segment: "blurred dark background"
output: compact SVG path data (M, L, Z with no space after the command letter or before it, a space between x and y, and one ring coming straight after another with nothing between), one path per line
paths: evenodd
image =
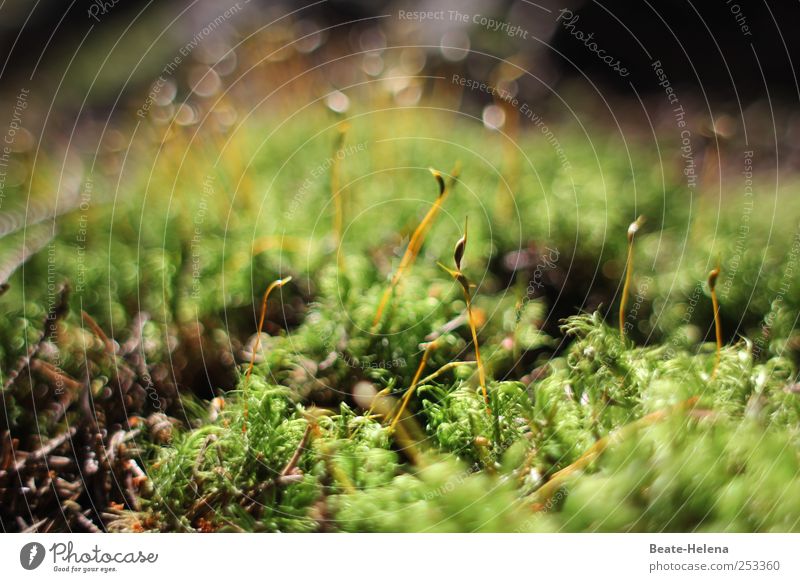
M241 31L262 25L292 10L322 26L389 14L394 17L376 20L385 29L398 25L397 10L457 10L470 14L479 13L520 26L531 33L526 40L489 32L474 24L460 26L470 37L471 49L499 56L524 55L527 65L554 84L575 78L589 80L607 90L629 95L632 83L640 94L660 91L649 63L660 59L674 86L713 102L748 103L760 98L795 100L799 95L795 63L800 62L798 35L793 30L800 21L800 3L749 0L693 2L682 0L641 1L609 0L602 2L576 0L527 2L523 0L426 0L395 2L384 0L332 0L325 2L277 2L270 0L240 1L247 8L227 24ZM206 0L161 2L137 0L98 1L6 0L0 9L0 40L4 85L30 83L46 85L48 93L62 83L60 95L70 97L69 79L79 86L94 81L90 99L97 104L116 97L119 88L125 84L131 88L150 81L165 59L199 28L236 2ZM560 10L566 8L579 17L573 29L593 34L599 46L622 62L631 74L623 79L554 19ZM458 22L432 22L419 25L423 32L419 38L435 43ZM117 49L113 65L107 64L96 80L99 65L123 35L124 50ZM349 27L341 27L331 34L346 35ZM473 54L467 59L481 59Z

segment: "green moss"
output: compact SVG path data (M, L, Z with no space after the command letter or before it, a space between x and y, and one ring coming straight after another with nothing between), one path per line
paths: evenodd
M356 117L347 139L367 146L342 161L342 173L355 179L346 192L349 223L340 248L332 248L327 174L316 170L328 158L335 135L326 112L315 110L263 143L276 122L256 117L235 140L238 148L258 154L239 191L240 160L224 158L214 167L204 153L175 175L190 136L179 132L155 159L152 141L134 144L125 194L113 205L93 204L84 217L67 215L53 243L54 262L40 253L12 279L0 328L0 360L10 370L39 336L49 299L47 277L73 281L70 313L61 321L57 352L52 345L39 356L77 379L89 372L95 405L119 401L120 361L80 321L83 308L120 344L137 335L132 323L140 312L149 312L139 347L157 397L149 400L144 384L131 397L129 417L168 414L175 419L171 441L144 429L139 437L150 485L134 518L144 528L165 530L302 531L657 531L668 530L783 531L800 529L800 394L796 386L798 282L783 252L793 244L797 201L780 193L786 207L778 218L756 209L750 218L752 240L771 235L773 245L738 247L736 208L722 208L719 227L688 214L687 195L676 178L662 178L652 147L630 148L630 167L611 138L596 151L569 130L559 137L573 167L567 173L547 143L523 132L520 145L535 165L522 166L513 200L522 213L509 219L487 193L497 193L499 155L482 128L455 117L448 130L459 143L434 142L444 114L419 108ZM466 276L476 283L474 308L480 319L479 339L489 376L489 414L471 365L458 366L418 385L401 426L413 442L388 429L385 408L353 398L353 385L366 380L393 405L410 387L428 341L438 338L421 378L451 363L475 359L461 290L435 262L450 264L453 243L461 233L464 215L469 215L470 237ZM398 285L377 330L371 326L381 298L416 225L434 200L427 167L448 168L459 158L464 170L415 263ZM33 375L4 390L5 422L15 430L54 434L83 414L76 395L66 416L36 419L28 400L47 383ZM628 340L605 322L617 303L627 225L640 213L653 217L637 236ZM715 346L709 343L712 315L705 283L710 249L724 257L718 289L728 341L714 376ZM249 383L242 378L257 326L259 299L269 281L291 274L293 281L271 297L260 353ZM598 443L611 443L591 463L567 476L553 494L542 499L541 487ZM116 185L109 177L93 176L95 193ZM81 219L90 223L90 238L79 246ZM225 398L224 410L211 415L211 397ZM514 253L523 253L531 263L515 269ZM694 408L673 409L697 396ZM586 302L605 307L585 314ZM637 198L629 193L635 169ZM130 428L118 417L111 428ZM392 139L411 132L417 140Z

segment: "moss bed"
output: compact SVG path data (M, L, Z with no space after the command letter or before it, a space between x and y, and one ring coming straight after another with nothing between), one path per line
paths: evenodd
M616 136L603 127L557 124L561 154L536 131L521 130L513 143L466 114L431 102L408 108L388 106L367 91L352 91L347 121L317 101L284 118L255 110L232 129L213 122L197 125L146 123L134 140L130 126L67 177L48 159L3 210L60 216L9 233L7 249L30 247L26 263L10 249L2 259L10 272L0 325L3 377L0 455L0 516L4 530L219 531L792 531L800 529L800 388L796 383L798 355L797 198L784 191L757 196L743 243L741 183L720 201L712 191L688 190L680 161L661 157L678 145ZM708 273L720 264L716 283L723 347L717 351ZM631 268L626 270L627 228L640 214L647 218L633 239ZM262 333L258 333L264 289L283 278L266 303ZM468 217L468 239L453 258ZM65 192L54 207L51 194L58 183ZM475 325L481 360L479 367L470 323ZM617 317L623 295L626 299L620 335ZM447 183L437 216L430 213ZM383 309L378 306L400 270Z

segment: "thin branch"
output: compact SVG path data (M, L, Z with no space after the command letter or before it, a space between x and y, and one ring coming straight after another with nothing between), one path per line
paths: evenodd
M19 461L14 465L13 472L18 473L24 468L28 462L42 459L47 456L60 446L72 438L77 433L77 428L73 426L63 433L58 436L51 439L46 444ZM4 476L4 472L0 472L0 476Z

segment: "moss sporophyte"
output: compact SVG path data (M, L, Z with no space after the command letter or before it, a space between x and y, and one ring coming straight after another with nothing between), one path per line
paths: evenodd
M453 258L456 269L452 270L439 263L439 265L451 275L461 287L463 293L466 306L467 318L473 342L480 386L487 409L487 411L491 416L491 411L488 392L486 384L486 378L485 369L481 357L478 339L476 321L472 307L472 285L463 273L461 269L461 264L466 250L468 230L468 219L465 217L464 233L462 237L458 240L454 247Z
M287 277L273 281L267 288L263 296L259 318L255 342L251 359L246 372L245 377L243 391L243 404L244 402L243 415L242 432L246 433L247 429L248 415L248 402L249 398L248 389L250 379L261 344L261 336L266 315L268 298L274 289L282 287L292 280L292 276Z
M443 139L441 107L372 108L347 120L310 106L303 115L285 121L253 115L235 131L219 127L222 111L209 112L209 124L176 127L151 123L126 152L132 183L97 172L91 176L91 203L52 222L25 225L25 197L59 192L56 156L42 157L44 168L18 187L5 181L4 234L10 254L0 258L0 298L8 312L1 320L0 521L7 530L98 531L376 532L381 531L794 531L800 529L800 412L797 259L800 255L797 198L780 192L784 212L774 214L771 205L721 205L712 227L679 196L663 196L686 186L682 173L650 171L667 163L643 141L628 149L600 124L611 145L594 151L581 136L549 123L562 151L535 124L513 128L515 147L503 148L497 130L455 115ZM127 183L136 185L109 206L98 203L101 195ZM464 175L433 170L467 155ZM264 62L272 82L286 74L286 62ZM357 221L360 200L365 208L392 208ZM30 206L39 221L54 207L36 201ZM374 145L363 155L346 155L360 140ZM727 259L709 273L709 248ZM503 201L491 200L498 187L498 167L503 168ZM629 189L631 164L636 170L636 193ZM659 217L657 228L632 218ZM408 98L411 85L387 98ZM423 204L410 199L428 188ZM725 343L724 331L743 340ZM361 106L353 89L349 106Z
M427 234L439 213L446 199L456 183L461 168L459 162L451 172L449 179L446 181L440 172L431 168L430 171L438 186L438 196L413 233L397 269L391 278L389 285L383 294L372 322L373 330L377 329L387 305L391 297L405 272L413 264L422 248Z

